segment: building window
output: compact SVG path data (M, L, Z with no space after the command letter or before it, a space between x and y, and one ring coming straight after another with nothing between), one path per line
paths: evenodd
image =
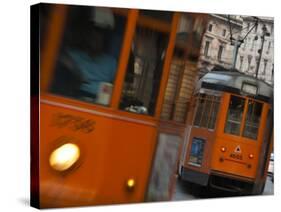
M268 44L267 53L269 53L271 46L271 41L269 41Z
M242 56L240 56L240 65L239 70L242 70L243 63L244 57Z
M274 32L273 33L274 27L274 25L272 23L270 30L270 32L271 36Z
M248 55L248 67L247 69L249 72L250 68L252 58L252 55Z
M204 128L213 129L215 128L215 124L217 119L218 110L219 110L220 101L220 97L218 96L208 95L204 94L200 94L200 95L196 97L196 114L193 125L196 126Z
M246 38L243 43L243 49L244 51L247 45L247 38Z
M209 49L210 41L206 41L204 51L204 56L208 57L208 53Z
M208 31L212 32L213 25L211 24L209 24Z
M226 29L223 29L222 37L223 36L227 35L226 34Z
M223 46L221 45L219 46L218 55L218 60L221 61L222 59Z
M250 27L250 23L247 23L247 29L249 32Z
M254 29L255 31L253 32L257 33L258 28L258 24L256 24Z
M259 64L259 57L256 57L255 60L256 66L256 70Z
M251 52L254 48L255 46L255 41L256 41L254 37L253 39L251 48Z
M267 59L264 59L264 66L262 74L264 75L266 72L267 65L268 61Z

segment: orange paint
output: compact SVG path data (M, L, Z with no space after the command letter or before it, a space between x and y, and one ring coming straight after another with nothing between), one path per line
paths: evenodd
M171 29L171 24L167 22L162 21L145 16L141 15L143 16L139 16L138 21L137 21L139 26L145 27L148 28L155 30L159 32L170 33Z
M155 115L157 119L160 119L162 106L164 101L165 90L168 80L171 62L173 54L174 47L175 45L176 33L179 21L180 14L179 13L175 13L173 17L172 25L170 35L168 46L165 59L163 66L163 68L161 80L157 102L155 111Z
M216 127L214 131L202 128L192 127L189 134L188 143L186 151L186 155L183 161L183 166L186 168L209 175L215 175L227 178L249 182L253 182L258 189L260 189L265 181L265 176L263 179L260 175L262 166L265 157L261 156L263 142L271 142L267 140L264 140L267 118L267 114L269 110L270 106L268 103L257 101L263 104L263 107L260 119L258 135L256 140L255 140L241 136L245 125L246 117L248 106L247 108L248 101L253 100L252 98L245 97L245 106L241 123L242 127L240 127L240 135L233 135L224 132L230 98L232 94L224 92L221 98L221 103L217 119ZM206 141L204 149L204 157L201 167L194 166L188 163L190 155L192 139L194 137L204 138ZM192 117L195 117L194 109L189 113L189 124L192 125ZM266 165L268 165L269 153L266 157ZM267 168L265 168L266 173Z
M40 114L40 124L41 128L40 133L40 193L41 207L59 207L75 205L88 205L139 202L144 201L145 186L148 182L148 174L150 170L150 164L153 158L153 153L156 140L155 141L156 127L152 126L157 124L151 121L151 125L142 124L131 121L125 121L69 109L57 106L53 106L46 103L41 103ZM61 174L50 167L49 162L49 157L52 151L57 147L68 142L74 143L80 148L82 157L79 162L79 166L74 169ZM75 129L75 119L79 119L90 120L94 122L93 130L89 133L79 129ZM125 179L133 178L136 182L136 186L133 192L127 192L125 184ZM72 116L73 120L60 125L59 117Z
M42 54L41 63L40 127L40 207L42 208L108 204L144 202L157 143L159 119L149 116L119 110L119 104L133 37L135 32L139 11L134 9L129 10L127 17L127 23L123 40L123 44L120 54L117 72L110 106L97 105L48 93L47 89L52 79L57 54L61 40L66 16L67 6L57 6L53 12L48 35L46 40L47 44ZM66 143L74 143L80 148L80 158L70 169L62 172L54 170L49 163L49 157L54 150ZM163 72L167 78L170 61L172 56L178 19L177 13L173 20L170 38ZM128 179L134 179L135 185L133 189L128 189L127 184ZM160 92L163 98L166 83L161 83ZM158 103L158 117L162 105ZM147 23L141 18L140 24ZM114 10L118 15L121 10Z
M133 9L129 11L126 29L123 41L123 45L122 49L120 53L120 56L118 68L115 79L114 84L111 102L111 107L118 109L119 107L120 99L122 94L123 84L126 73L128 61L131 49L131 44L133 39L136 26L136 22L138 17L138 10Z
M47 45L44 45L44 49L42 50L42 54L40 60L40 91L42 92L46 92L48 88L51 81L54 69L56 59L59 49L63 32L67 13L67 6L61 5L55 5L53 11L51 15L50 21L47 32L46 41ZM41 47L43 46L41 43Z

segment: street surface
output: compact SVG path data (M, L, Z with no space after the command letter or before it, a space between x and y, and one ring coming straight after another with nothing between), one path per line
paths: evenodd
M220 191L208 192L202 188L200 194L199 193L199 188L193 185L192 186L189 184L178 179L177 178L176 186L172 200L173 201L189 200L198 199L208 198L225 197L229 197L234 195L224 192ZM273 195L274 193L274 184L268 176L267 179L264 191L262 195Z

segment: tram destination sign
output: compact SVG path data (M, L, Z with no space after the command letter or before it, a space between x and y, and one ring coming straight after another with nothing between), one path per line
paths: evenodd
M241 91L246 94L255 96L256 94L257 96L257 92L258 90L257 85L252 84L248 83L245 83L245 81L242 85Z

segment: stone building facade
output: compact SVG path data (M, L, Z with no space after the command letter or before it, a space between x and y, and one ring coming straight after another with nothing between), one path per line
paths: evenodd
M227 15L217 15L211 14L209 16L209 20L205 34L202 40L199 62L198 63L199 75L203 75L212 69L216 65L222 66L226 68L231 68L233 61L233 56L234 46L230 42L230 34L229 21ZM233 38L237 39L240 33L234 33L242 31L242 19L237 16L231 16L230 18L231 26L233 34Z
M201 46L199 62L198 61L199 77L211 70L216 65L222 66L226 68L234 67L240 71L248 75L256 76L257 68L258 70L258 78L270 84L273 84L274 74L274 23L272 18L260 17L257 25L247 36L246 35L251 29L255 24L255 19L250 16L230 16L231 28L234 40L243 39L246 36L247 37L238 49L237 58L234 65L234 59L235 53L234 51L235 45L230 42L230 34L229 20L227 15L220 15L210 14L209 19L208 26L202 41ZM262 46L262 36L266 28L266 34L264 37L263 49ZM259 56L261 51L261 57Z
M244 42L239 49L236 65L237 69L249 75L256 76L256 72L258 78L270 84L273 84L274 74L273 72L274 68L274 23L272 18L260 17L256 28L255 26L252 31L248 34ZM251 17L243 17L243 29L246 29L241 32L241 36L244 37L249 30L254 26L254 19ZM264 42L262 37L264 34Z

